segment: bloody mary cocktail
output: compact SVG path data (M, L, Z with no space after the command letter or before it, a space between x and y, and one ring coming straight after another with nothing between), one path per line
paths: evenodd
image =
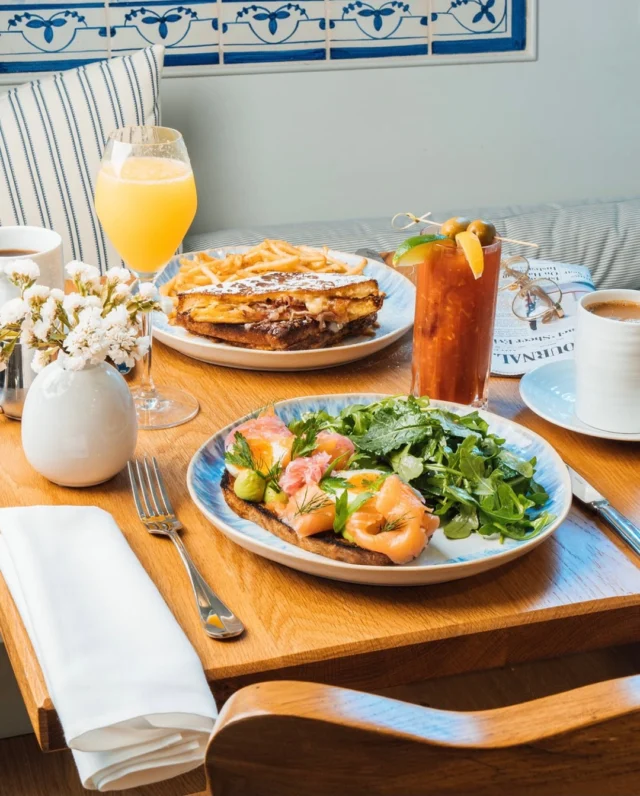
M483 247L484 270L477 279L461 247L452 240L434 241L426 248L424 261L416 266L416 281L417 293L413 345L412 394L481 407L486 407L488 380L490 370L497 292L501 253L501 244L498 239Z

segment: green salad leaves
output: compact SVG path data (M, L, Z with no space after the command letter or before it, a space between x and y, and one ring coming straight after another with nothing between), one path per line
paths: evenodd
M525 460L504 446L504 440L489 432L488 424L475 411L462 416L431 406L427 398L397 396L367 405L350 405L334 417L323 411L307 414L290 425L290 429L308 444L305 432L329 429L348 436L357 448L348 465L350 469L368 468L397 473L401 479L421 492L427 503L441 519L443 531L450 539L462 539L474 532L489 536L497 535L520 540L530 539L540 533L554 517L543 509L550 498L543 487L534 480L536 459Z

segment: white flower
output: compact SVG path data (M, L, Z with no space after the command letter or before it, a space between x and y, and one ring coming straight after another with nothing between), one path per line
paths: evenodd
M57 298L52 291L42 306L40 315L49 317L53 319L62 307L62 302L64 298L64 294L61 294L60 298Z
M87 364L97 364L103 361L107 355L109 347L109 342L106 336L106 329L100 307L85 307L80 311L78 323L68 334L64 343L64 351L69 355L62 358L62 364L66 369L79 370Z
M34 371L38 373L51 362L56 349L48 349L46 350L39 350L35 351L32 361L31 366Z
M109 346L108 355L116 365L124 364L128 367L132 367L137 359L138 327L132 320L125 306L119 305L111 310L104 319L105 333Z
M77 311L85 307L87 304L88 299L77 292L73 292L64 296L62 304L64 310L68 316L72 316Z
M0 327L1 327L22 322L28 311L28 306L24 300L18 297L10 300L3 305L0 309Z
M33 336L34 321L32 316L28 311L22 322L20 342L24 345L29 345L36 342L35 338Z
M40 317L34 321L32 331L34 336L41 341L47 341L52 330L54 323L62 305L62 300L57 300L54 296L54 291L52 291L40 308ZM55 291L63 297L62 291Z
M174 300L170 297L161 295L159 299L161 309L165 314L170 315L174 308Z
M125 306L119 305L111 309L104 319L105 325L107 328L118 325L128 326L130 322L129 315Z
M40 275L40 270L37 264L33 261L29 259L15 260L7 262L4 267L4 271L7 277L11 280L34 281L38 279Z
M126 268L114 267L107 270L106 275L107 282L110 284L121 284L128 283L131 278L131 273Z
M137 338L136 351L134 357L136 360L144 357L148 353L150 346L150 338L151 337L147 336Z
M81 371L90 361L85 356L81 355L70 356L63 352L62 352L59 359L63 368L70 371Z
M78 283L82 285L87 289L99 289L100 285L100 272L97 267L83 263L79 261L72 261L66 267L66 271L69 277Z
M52 288L50 292L49 296L57 302L62 302L65 296L64 291L56 288Z
M120 283L115 286L113 291L113 295L114 299L118 299L123 300L128 298L131 294L131 289L130 284Z
M44 342L47 341L50 331L51 333L52 324L51 319L45 317L35 322L33 328L33 333L37 339Z
M33 285L24 292L24 299L31 304L40 302L46 300L50 293L50 288L43 285Z
M96 308L102 310L102 302L98 296L86 296L85 299L85 308Z
M139 294L143 299L151 301L156 301L158 297L158 292L157 288L154 283L148 282L143 282L139 284Z

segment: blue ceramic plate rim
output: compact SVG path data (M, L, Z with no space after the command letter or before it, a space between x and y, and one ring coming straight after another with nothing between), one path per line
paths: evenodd
M193 456L188 469L187 484L190 495L201 512L215 525L234 541L236 535L248 537L255 548L266 552L276 550L294 558L323 564L329 569L345 571L373 572L405 571L409 569L416 573L423 572L455 570L476 565L479 560L490 558L497 563L501 558L512 559L515 550L522 551L536 546L549 537L566 518L572 503L571 485L568 470L558 453L544 438L515 422L486 411L479 412L491 424L504 426L513 431L512 438L517 434L522 435L549 459L544 468L552 466L557 484L555 490L556 494L550 493L550 502L556 517L540 535L524 542L506 539L498 552L482 552L472 557L463 556L440 563L421 564L416 562L392 567L348 564L311 553L287 542L254 523L238 516L226 503L220 489L220 480L224 466L224 440L228 433L240 423L258 414L258 409L233 422L210 437ZM333 414L348 404L373 402L389 396L388 394L368 393L345 393L341 394L306 396L282 400L275 405L276 413L281 414L282 410L295 408L295 414L325 406ZM432 401L432 404L463 414L472 411L470 407L444 401ZM204 465L210 473L206 488L198 484L198 469ZM516 451L523 449L512 443L507 435L506 447ZM457 540L455 544L463 545L468 540ZM549 484L542 477L541 484L548 488Z

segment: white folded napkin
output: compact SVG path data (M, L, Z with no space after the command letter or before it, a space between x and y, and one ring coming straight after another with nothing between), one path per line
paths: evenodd
M127 543L111 515L95 507L45 506L0 509L0 567L32 642L85 788L102 791L132 788L178 775L202 764L217 711L197 655L156 588Z

